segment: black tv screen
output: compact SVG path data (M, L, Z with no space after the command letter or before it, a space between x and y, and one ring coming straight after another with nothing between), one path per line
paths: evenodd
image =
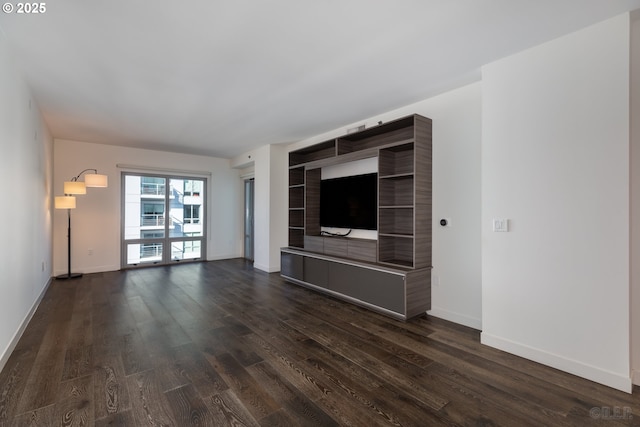
M320 209L320 225L324 227L377 230L377 172L368 174L321 180Z

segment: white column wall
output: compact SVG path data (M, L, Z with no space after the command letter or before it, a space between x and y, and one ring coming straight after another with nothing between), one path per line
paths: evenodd
M255 196L254 201L254 264L255 268L265 271L269 271L270 259L269 237L270 235L269 226L271 215L271 207L270 196L272 191L270 177L271 170L270 155L271 148L268 144L252 152L251 156L254 163L254 192Z
M254 208L254 267L266 272L276 272L280 270L280 248L287 245L288 234L288 153L285 147L278 145L266 145L231 159L231 166L241 170L252 169L254 174L255 195Z
M20 74L4 36L0 30L0 166L0 181L4 186L1 208L3 215L3 242L0 247L0 370L2 369L41 297L51 276L52 262L51 216L52 158L52 139L28 87Z
M629 15L625 14L498 61L483 67L482 212L482 342L622 390L630 391L629 366L629 64ZM506 233L492 232L492 218L508 218L510 230Z
M77 208L72 211L72 271L86 273L120 270L121 214L121 174L125 169L117 168L118 164L131 165L170 170L211 172L207 185L208 193L207 215L208 225L207 259L211 260L238 257L242 255L242 235L243 189L238 170L232 169L229 160L204 156L189 155L57 139L54 143L54 195L61 195L63 191L63 182L70 179L86 168L94 168L109 177L109 188L87 188L87 194L77 196ZM63 210L54 210L54 274L61 274L67 272L67 212Z
M288 245L288 151L285 146L279 145L271 145L270 160L271 167L270 182L270 203L269 208L270 212L269 231L270 239L268 269L263 270L270 272L276 272L280 271L280 248L284 247Z

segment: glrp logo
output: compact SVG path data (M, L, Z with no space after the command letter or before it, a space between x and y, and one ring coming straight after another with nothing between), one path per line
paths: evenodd
M589 413L591 418L597 419L610 420L629 420L633 418L632 412L630 407L620 407L616 406L612 407L603 406L603 407L592 407Z

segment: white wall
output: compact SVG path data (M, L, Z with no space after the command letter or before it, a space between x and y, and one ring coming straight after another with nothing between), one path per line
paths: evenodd
M3 214L3 242L0 247L0 370L4 366L22 331L36 307L51 275L51 219L52 139L27 86L18 71L4 36L0 30L0 181L5 186L0 209Z
M431 118L433 122L433 200L432 309L428 314L480 329L482 316L481 293L480 189L481 109L481 83L475 83L384 114L359 121L289 146L290 151L346 134L346 130L361 124L373 126L379 121L385 122L415 113ZM451 227L440 227L439 218L451 219Z
M640 247L640 111L640 9L632 13L631 30L631 112L631 190L630 194L631 198L631 344L632 348L631 357L632 378L634 384L640 385Z
M280 249L288 245L288 151L285 146L279 145L272 145L270 160L271 165L270 186L272 190L270 194L270 212L269 233L270 243L269 248L270 252L268 272L275 272L280 271Z
M482 342L622 390L630 391L629 364L629 15L625 14L490 64L483 68L482 207ZM511 228L508 233L492 233L492 218L509 218Z
M267 272L276 272L280 270L280 248L287 245L288 231L288 153L285 147L277 145L267 145L243 154L231 160L232 167L242 170L253 170L254 174L255 195L254 220L254 267Z
M72 211L72 271L84 273L118 270L120 266L121 212L121 173L130 169L117 168L118 164L131 165L170 170L210 172L208 179L208 228L207 259L212 260L242 256L243 204L243 187L238 170L232 169L227 159L130 148L56 139L54 143L54 195L61 195L63 191L63 182L70 179L86 168L93 168L109 176L109 188L89 188L86 195L77 196L77 208ZM67 272L67 210L54 210L54 271L56 275ZM87 252L92 248L92 256Z

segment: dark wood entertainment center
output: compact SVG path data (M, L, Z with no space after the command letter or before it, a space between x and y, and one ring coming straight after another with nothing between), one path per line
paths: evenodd
M431 274L432 124L430 119L417 115L412 115L294 151L289 153L289 246L281 249L281 276L290 281L332 295L401 320L406 320L431 308ZM322 168L373 157L378 158L378 240L322 236L320 221L320 185Z

